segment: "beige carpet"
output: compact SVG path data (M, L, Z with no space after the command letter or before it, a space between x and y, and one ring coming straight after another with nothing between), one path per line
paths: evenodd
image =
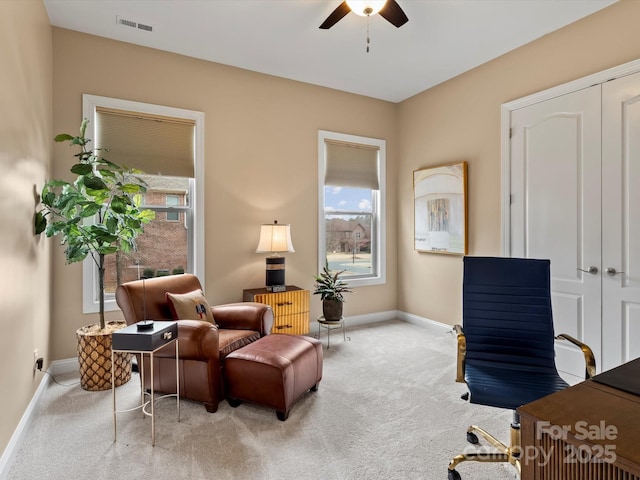
M324 331L324 375L317 393L310 392L294 406L286 423L278 421L274 411L245 403L234 410L224 401L216 414L208 414L202 405L182 400L180 423L176 422L175 399L165 399L157 403L156 446L150 446L150 419L137 412L118 414L118 441L113 443L111 392L85 392L77 385L65 387L52 383L43 396L41 404L9 471L10 480L89 479L239 479L272 480L305 479L447 479L447 463L453 455L471 447L465 440L466 427L475 422L506 441L512 413L468 404L459 398L466 388L455 382L455 341L452 335L436 328L427 328L400 321L392 321L347 330L351 341L343 342L342 336L333 332L329 351ZM468 464L458 466L462 478L470 480L498 480L515 478L512 467L496 464ZM134 406L139 399L139 378L135 374L129 383L117 389L119 409ZM57 380L73 384L75 376L65 375Z

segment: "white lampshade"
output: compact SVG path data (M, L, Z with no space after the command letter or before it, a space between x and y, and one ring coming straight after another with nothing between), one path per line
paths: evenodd
M386 0L347 0L346 2L349 7L351 11L361 16L368 16L377 14L384 6L386 4Z
M275 220L273 224L265 224L261 225L259 243L255 253L295 252L292 244L290 228L289 224L280 225Z

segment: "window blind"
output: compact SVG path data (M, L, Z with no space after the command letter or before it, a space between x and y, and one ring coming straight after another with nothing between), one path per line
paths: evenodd
M325 173L325 185L338 186L346 186L360 188L367 188L375 190L379 190L379 186L378 157L379 149L371 146L331 141L325 141L326 166Z
M139 169L148 174L187 177L194 177L195 135L195 122L191 120L139 113L101 107L96 107L96 137L94 147L110 149L102 153L103 157L115 163Z

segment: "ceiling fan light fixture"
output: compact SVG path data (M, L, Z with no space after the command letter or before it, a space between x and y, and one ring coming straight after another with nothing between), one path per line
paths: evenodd
M351 11L361 16L369 16L377 14L386 4L387 0L345 0Z

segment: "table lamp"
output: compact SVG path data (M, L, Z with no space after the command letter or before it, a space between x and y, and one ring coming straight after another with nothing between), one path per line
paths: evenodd
M266 258L266 290L274 292L285 291L285 258L278 254L284 252L295 252L292 243L290 229L290 225L286 225L278 224L276 219L273 224L265 224L261 225L259 243L255 253L270 253L271 255Z

